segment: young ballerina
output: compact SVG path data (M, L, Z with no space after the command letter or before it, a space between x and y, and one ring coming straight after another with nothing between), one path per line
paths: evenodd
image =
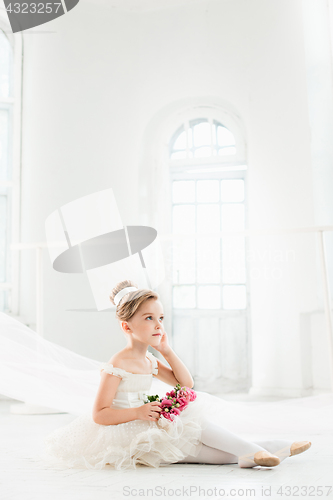
M69 424L54 431L44 439L47 452L72 467L103 468L107 463L118 469L134 468L139 464L155 467L172 463L237 464L241 467L276 466L287 457L304 452L312 445L309 441L292 442L279 439L251 442L210 420L209 416L214 409L214 398L206 393L197 393L197 398L171 422L160 415L161 407L159 402L143 403L150 389L153 376L172 386L178 384L192 388L193 380L189 371L168 343L168 336L163 327L163 308L157 293L151 290L139 289L130 279L117 284L110 296L111 302L117 306L116 316L127 340L127 346L101 366L100 383L91 414L81 415ZM171 368L147 351L149 345L161 353Z

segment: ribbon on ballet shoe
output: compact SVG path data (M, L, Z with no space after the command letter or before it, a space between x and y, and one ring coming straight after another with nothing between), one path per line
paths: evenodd
M290 446L286 446L286 447L273 453L273 454L277 456L281 459L286 458L291 456L290 450Z
M242 460L240 457L238 460L238 464L240 468L251 468L259 466L254 462L254 461L250 459L246 459Z
M239 466L245 468L255 467L258 465L254 462L253 457L254 456L253 452L242 456L240 456L238 458L238 462Z

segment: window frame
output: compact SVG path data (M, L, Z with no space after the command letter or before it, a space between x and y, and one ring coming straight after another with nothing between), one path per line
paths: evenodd
M169 134L168 151L168 158L167 163L169 171L170 187L170 195L172 192L172 183L176 180L198 180L217 179L219 180L240 178L244 180L244 198L245 220L245 230L249 227L248 214L248 174L246 156L246 149L245 134L240 125L230 113L219 111L210 107L201 106L201 109L195 108L185 111L182 120L178 118L178 123L173 122L173 131ZM176 133L183 126L187 134L188 132L190 121L205 117L211 125L214 121L226 127L234 135L236 144L236 154L231 155L203 157L180 159L171 159L171 144L176 141ZM204 309L198 308L197 293L198 295L198 284L195 280L196 294L196 308L176 308L172 305L172 309L174 314L190 315L194 313L199 316L203 314L220 315L246 315L249 323L250 318L250 284L249 267L247 261L245 261L246 285L246 309ZM248 238L245 236L245 259L248 254L249 246ZM171 198L170 223L171 232L173 235L172 226L172 212L173 202ZM173 289L175 285L172 278L170 283L171 289L171 297L173 297ZM220 283L222 295L222 265L221 268L221 278ZM173 258L170 271L173 277Z
M186 120L173 134L169 142L169 158L173 162L178 161L175 159L171 159L170 157L173 153L182 152L186 152L186 161L196 159L200 160L204 158L217 159L223 158L234 159L238 159L237 150L237 141L234 133L223 124L214 119L212 116L206 117L202 116L195 119ZM213 137L213 126L220 126L225 128L230 132L231 132L235 140L236 153L223 155L213 154L214 150L230 147L230 145L224 146L218 145L217 136L215 144ZM189 145L189 133L194 127L203 122L208 123L210 130L210 144L203 145L201 146ZM178 139L185 132L186 140L186 147L180 150L178 149L174 149L174 145L176 144ZM208 147L211 151L211 156L194 156L194 151L203 147ZM193 124L192 122L198 122Z
M246 165L246 150L245 133L242 124L229 112L219 110L212 107L200 106L183 112L183 118L168 124L168 132L169 138L167 151L168 155L167 163L170 169L177 171L183 171L185 167L200 167L204 168L219 167L223 166L228 167L236 167L242 165ZM236 154L232 155L226 155L206 157L201 157L181 159L170 159L170 145L177 131L183 125L186 132L188 132L190 122L199 118L206 118L211 123L215 121L226 127L234 136L236 144Z
M244 164L238 166L241 167L245 167L238 170L228 170L226 165L220 166L221 167L225 167L225 170L211 172L196 172L189 173L185 171L189 169L188 165L181 168L179 166L173 167L170 160L170 182L181 180L207 180L207 174L209 173L209 179L223 180L228 179L240 179L244 180L244 198L245 222L245 231L248 227L248 203L247 188L248 184L247 179L247 169ZM245 261L245 268L246 280L245 284L246 288L246 297L247 305L245 309L206 309L198 308L198 304L195 308L175 308L173 305L173 310L182 312L187 311L199 311L197 312L210 311L211 315L215 312L220 311L224 313L240 313L241 311L245 312L249 309L250 305L249 278L249 271L247 263ZM245 236L245 256L248 255L248 240ZM196 288L196 305L197 301L198 287L201 283L196 282L193 284ZM219 284L221 287L221 295L223 286L222 277L221 278ZM171 286L172 288L172 298L173 296L173 289L175 285L172 280ZM173 275L173 260L172 262L172 277ZM222 265L220 271L222 276ZM210 170L208 166L206 170ZM195 201L193 205L197 205ZM171 210L171 217L172 215L172 208Z
M23 69L23 39L21 33L13 34L6 15L5 9L0 9L0 28L8 40L12 48L12 96L8 98L0 98L0 105L7 105L11 107L11 123L8 142L9 152L9 156L11 160L11 178L3 182L0 181L0 185L7 187L8 191L7 194L8 206L7 219L8 223L7 230L6 253L6 281L0 283L0 291L8 290L7 303L7 307L3 312L9 312L15 315L19 315L19 291L20 269L20 252L11 250L11 244L16 243L20 241L21 226L21 219L20 215L21 205L21 175L22 153L22 91ZM8 281L8 276L10 276L10 281Z
M164 162L167 168L170 185L167 198L170 207L168 225L172 243L173 237L172 209L173 205L172 192L172 181L177 180L199 180L216 179L220 180L240 178L244 180L244 187L245 231L249 226L248 169L246 150L246 134L238 113L233 116L224 109L212 108L200 105L200 109L183 110L183 119L189 120L195 114L203 116L203 109L207 109L207 114L212 113L215 120L227 127L234 135L236 139L236 155L193 158L182 160L173 160L169 158ZM246 365L246 387L251 386L252 359L251 354L252 344L251 325L250 266L247 258L250 244L249 238L244 234L245 251L246 309L204 309L198 308L198 301L195 308L177 308L173 306L173 265L172 248L170 248L170 266L168 284L168 291L171 297L168 304L172 318L171 323L172 338L175 343L180 333L176 327L176 323L185 325L185 336L190 324L193 330L189 334L193 342L197 345L200 333L200 326L206 319L208 324L214 324L219 330L219 348L223 338L227 339L221 329L223 324L230 325L228 332L232 333L233 325L238 325L239 320L244 321L245 335L244 358ZM174 131L178 130L180 125L178 120L169 123L169 138L171 138ZM198 351L194 346L194 374L196 374L200 356ZM220 281L221 293L223 284L222 277L222 265L221 267ZM170 129L173 124L173 132ZM170 147L167 151L170 155ZM196 282L196 294L198 289Z

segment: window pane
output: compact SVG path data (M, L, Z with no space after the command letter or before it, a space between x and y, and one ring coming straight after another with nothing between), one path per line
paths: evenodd
M222 126L218 126L217 129L217 137L218 145L221 146L235 146L235 140L234 136L227 128Z
M219 180L201 180L197 182L197 202L214 202L219 201Z
M210 146L211 142L211 135L210 124L206 121L193 126L193 144L195 148L202 146Z
M207 157L212 155L212 152L211 147L200 147L202 148L195 149L194 154L195 157Z
M7 197L3 195L0 195L0 282L6 282L6 241L7 219Z
M8 110L4 109L0 109L0 181L7 180L9 179L8 158L8 130L9 114Z
M4 33L0 29L0 97L7 98L12 94L11 90L12 84L11 72L12 66L12 49L10 44L7 38Z
M173 283L178 284L195 283L195 240L175 240L173 243Z
M210 232L219 232L220 228L219 205L217 204L202 204L197 206L197 232L201 233Z
M233 235L234 236L222 238L222 277L224 283L246 283L245 251L245 236Z
M229 147L221 148L218 150L218 155L220 156L231 155L236 154L236 148L232 146L233 147Z
M0 311L7 312L10 310L11 305L10 300L11 302L11 290L0 290Z
M176 150L186 150L186 134L184 130L178 137L175 142L173 146L173 149Z
M195 286L173 286L173 308L195 308Z
M246 286L241 285L237 286L229 286L225 285L227 286L223 286L223 309L246 309Z
M212 130L213 140L213 144L215 150L217 143L217 132L218 126L215 121L214 119L213 124Z
M244 204L221 204L221 213L222 231L244 230L245 226L244 215Z
M244 179L232 179L230 180L221 180L221 198L222 202L240 202L244 200Z
M178 234L191 233L195 232L195 205L177 205L173 207L173 233Z
M200 283L220 283L220 238L207 238L207 240L199 239L197 241L197 281Z
M174 181L172 187L172 192L173 202L177 203L181 203L194 202L195 200L195 181Z
M190 149L193 148L193 132L192 128L189 128L188 131L188 137L189 147Z
M220 309L221 307L220 286L198 286L198 308L205 309Z

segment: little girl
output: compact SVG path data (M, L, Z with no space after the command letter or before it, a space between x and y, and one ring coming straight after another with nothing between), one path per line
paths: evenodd
M202 392L172 421L160 416L161 406L159 402L143 403L150 388L153 376L171 386L178 385L193 388L193 380L189 371L168 343L168 337L163 327L163 308L157 293L151 290L139 289L130 279L117 284L110 294L110 301L117 306L116 316L127 340L127 346L100 367L100 383L91 414L81 415L69 424L54 431L46 437L44 442L48 453L61 460L70 467L104 468L107 463L118 469L135 468L137 464L156 467L162 464L179 463L189 463L224 464L237 463L239 467L276 466L287 457L301 453L310 448L311 443L307 441L292 442L278 439L252 442L241 437L223 427L223 413L220 426L208 419L217 408L214 397ZM171 368L146 350L150 346L161 353Z

